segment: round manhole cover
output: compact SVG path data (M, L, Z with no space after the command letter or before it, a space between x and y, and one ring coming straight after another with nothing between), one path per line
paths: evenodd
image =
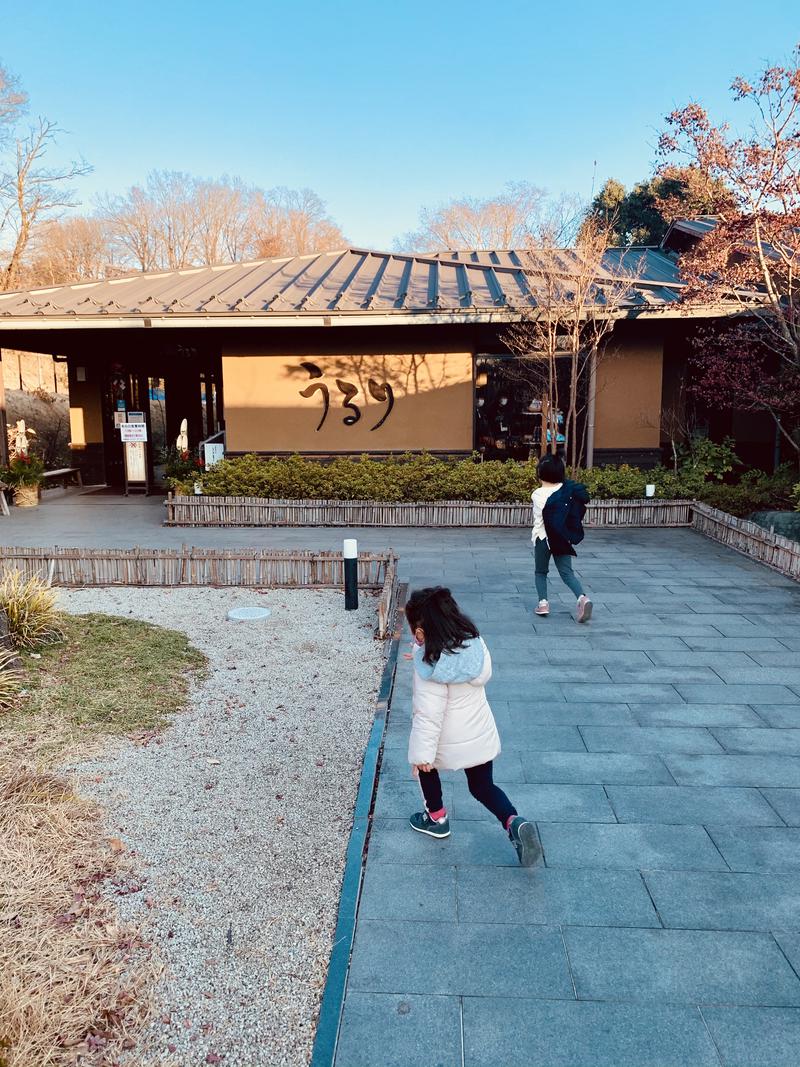
M230 621L245 622L249 622L265 620L271 616L270 609L262 607L241 607L229 610L227 616Z

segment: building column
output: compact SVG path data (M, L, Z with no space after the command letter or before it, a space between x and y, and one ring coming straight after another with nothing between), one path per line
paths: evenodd
M0 465L4 465L8 463L9 458L6 408L4 378L2 358L2 351L0 348Z

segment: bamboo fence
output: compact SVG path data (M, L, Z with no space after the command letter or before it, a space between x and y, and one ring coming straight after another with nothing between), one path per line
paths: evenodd
M494 502L458 501L406 502L318 500L281 500L253 497L170 496L166 500L167 515L165 526L266 526L405 527L420 528L451 527L525 527L531 524L531 505L526 502ZM691 501L646 499L632 500L611 499L590 502L587 514L587 525L596 527L689 526Z
M793 579L800 580L800 543L766 530L752 521L736 517L696 501L692 506L692 526L705 536L760 562Z
M344 584L344 565L341 553L286 550L239 549L226 551L184 547L180 549L52 548L3 547L0 554L3 564L22 573L25 577L36 576L56 585L72 587L101 586L200 586L274 588L342 588ZM379 638L390 632L397 585L396 557L389 552L382 554L360 554L358 560L359 588L378 593Z

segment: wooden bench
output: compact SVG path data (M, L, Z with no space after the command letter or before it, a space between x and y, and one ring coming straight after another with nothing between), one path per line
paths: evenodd
M71 480L78 487L83 487L82 476L79 468L63 468L44 472L43 479L45 485L49 482L62 484L65 488Z

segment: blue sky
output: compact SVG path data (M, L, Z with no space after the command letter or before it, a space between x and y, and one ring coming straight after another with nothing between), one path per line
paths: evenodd
M753 73L766 61L782 61L800 36L800 6L793 0L672 0L668 4L537 0L527 2L363 0L280 2L273 0L7 0L2 6L0 60L20 76L31 98L31 111L56 119L68 133L60 139L63 154L83 155L95 168L78 186L86 206L98 191L120 191L155 169L184 170L205 178L230 173L261 186L309 186L320 194L352 243L387 248L395 236L415 227L419 208L461 195L490 196L510 180L529 180L554 192L590 193L595 160L598 184L611 175L629 184L649 174L662 117L674 107L697 98L722 117L736 118L727 87L735 73Z

